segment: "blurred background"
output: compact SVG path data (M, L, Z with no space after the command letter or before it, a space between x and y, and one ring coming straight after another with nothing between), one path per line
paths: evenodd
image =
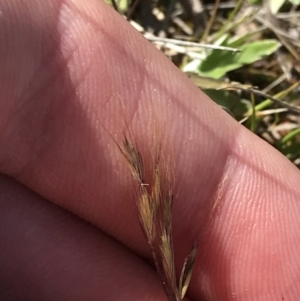
M300 14L300 0L238 0L232 1L214 0L104 0L128 20L131 24L158 48L183 72L201 89L228 112L233 118L276 148L300 169Z

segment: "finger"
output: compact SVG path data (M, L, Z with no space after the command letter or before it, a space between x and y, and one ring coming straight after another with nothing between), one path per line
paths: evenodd
M0 251L0 300L8 300L115 300L165 300L160 284L153 270L147 264L114 240L99 230L62 209L45 201L40 197L8 177L0 176L0 218L1 222L0 233L1 246Z
M300 265L295 256L299 226L297 219L299 190L295 184L299 181L298 171L277 153L236 124L196 89L147 43L103 4L90 1L88 5L71 1L60 9L59 28L64 35L52 48L56 49L66 64L61 64L54 54L50 70L45 68L48 77L57 80L42 87L50 87L47 93L34 93L23 102L27 104L34 100L38 102L20 115L15 115L10 128L4 127L4 136L13 133L1 154L3 170L14 176L46 197L92 222L131 247L145 255L146 245L141 245L142 237L138 227L134 203L131 199L132 188L121 157L110 136L100 127L101 122L111 134L122 133L125 124L115 123L126 120L144 156L149 159L155 148L153 136L160 131L164 154L169 155L175 163L176 188L178 192L174 210L175 245L179 259L183 258L195 237L201 236L211 205L220 198L219 210L205 236L201 237L201 251L191 292L198 298L201 290L205 296L230 298L232 293L242 300L247 300L259 294L267 300L282 293L295 294L293 290L286 289L300 279L297 273L288 276L289 266ZM268 279L268 283L262 282L257 290L257 279ZM47 116L39 117L37 104L41 106L39 112L47 112ZM24 142L20 139L21 132L30 138ZM243 270L238 263L242 260L248 263ZM272 248L276 256L268 256ZM273 267L282 266L275 273ZM34 126L29 124L28 120L34 121ZM159 127L152 120L158 120ZM54 32L50 25L47 29Z
M1 49L0 56L3 61L7 61L6 68L13 75L11 85L3 85L3 93L11 97L3 97L1 103L5 117L1 127L1 171L15 178L47 198L86 219L134 248L146 251L146 244L141 246L142 236L137 221L135 205L132 196L132 182L125 161L110 134L120 141L120 134L128 127L147 161L158 147L154 137L160 137L165 155L175 162L179 201L183 196L200 206L200 216L206 216L213 202L208 202L223 175L236 125L232 123L202 94L161 55L123 20L103 3L98 1L81 2L71 1L62 4L59 0L51 6L40 7L32 11L23 3L18 6L6 5L3 9L9 28L1 28L3 39L6 31L13 32L13 39L9 37L3 42L8 46ZM31 81L18 88L13 89L13 84L29 63L32 71ZM197 178L197 187L187 186L187 178ZM210 123L211 115L220 114L220 120L215 124ZM223 132L219 134L218 125L224 122ZM33 24L40 24L36 32L33 36ZM208 170L212 170L209 181L205 177ZM17 52L10 52L6 49L24 49ZM19 98L14 95L15 89L19 91ZM195 209L187 206L188 214ZM20 22L8 22L13 17ZM46 45L45 49L40 49L41 45ZM202 198L198 203L200 191ZM135 54L133 49L140 49ZM179 121L174 116L181 116ZM153 68L154 61L158 67ZM26 38L30 36L30 44ZM19 59L18 65L13 63ZM17 18L22 13L23 18ZM26 77L24 73L19 78ZM171 80L165 81L166 76ZM226 133L226 139L222 137Z

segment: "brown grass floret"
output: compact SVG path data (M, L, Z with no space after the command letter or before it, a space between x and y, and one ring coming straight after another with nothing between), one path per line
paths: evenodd
M146 239L149 245L157 272L159 275L167 296L170 301L181 301L184 297L190 282L192 272L197 250L197 244L195 243L190 254L185 260L179 281L176 280L175 263L172 230L172 208L174 196L174 191L173 180L169 168L160 169L160 154L158 153L155 159L155 163L152 169L152 180L151 184L146 183L145 171L143 158L136 145L129 140L125 135L121 146L118 146L122 154L126 160L134 180L137 182L136 204L138 209L138 213L140 225Z

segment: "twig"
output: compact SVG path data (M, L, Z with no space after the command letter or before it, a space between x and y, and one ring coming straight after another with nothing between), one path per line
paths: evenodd
M167 43L171 43L177 45L193 48L202 48L218 50L229 51L235 53L241 52L241 50L234 48L223 46L212 45L199 43L191 42L187 41L183 41L174 39L164 38L157 37L151 34L147 33L143 35L145 36L145 38L149 40L149 41L166 44Z

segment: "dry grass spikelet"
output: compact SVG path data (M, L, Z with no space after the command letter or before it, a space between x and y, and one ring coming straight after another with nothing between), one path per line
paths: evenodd
M159 152L157 153L154 166L152 169L152 180L150 184L146 183L144 163L142 156L137 146L125 135L122 142L118 147L129 166L133 178L137 183L136 204L141 228L149 245L157 272L159 275L169 301L181 301L184 297L190 282L192 272L197 250L197 245L195 242L191 252L185 260L179 281L176 280L175 265L172 230L172 209L174 194L173 180L169 168L163 169L160 168L160 156Z

